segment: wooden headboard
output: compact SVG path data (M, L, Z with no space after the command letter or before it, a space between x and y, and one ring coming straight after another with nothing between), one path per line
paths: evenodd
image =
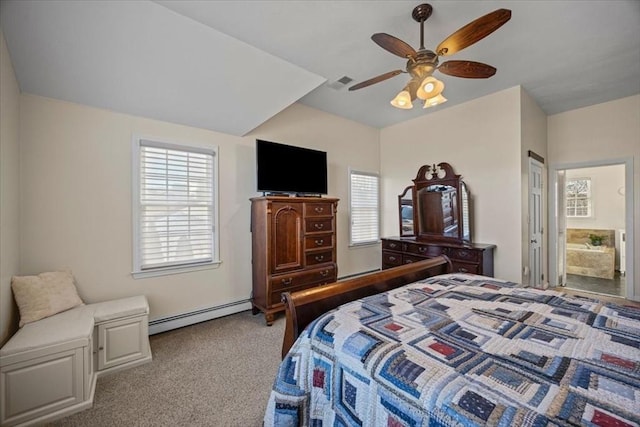
M452 272L452 263L445 255L389 269L342 281L293 293L286 292L282 294L286 315L286 323L282 349L282 358L285 356L297 338L307 325L321 315L345 303L392 289L432 276Z

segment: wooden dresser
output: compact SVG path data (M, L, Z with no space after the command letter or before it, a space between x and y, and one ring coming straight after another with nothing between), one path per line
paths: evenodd
M451 259L453 266L453 272L478 274L493 277L494 273L493 264L493 251L496 246L491 244L469 243L462 244L445 242L421 241L411 237L393 237L382 239L382 269L398 266L441 255L446 255Z
M263 311L267 325L272 325L276 313L284 311L284 305L281 300L281 293L285 291L296 291L337 281L336 246L336 214L338 199L313 197L274 197L253 197L251 214L253 289L252 302L253 314Z

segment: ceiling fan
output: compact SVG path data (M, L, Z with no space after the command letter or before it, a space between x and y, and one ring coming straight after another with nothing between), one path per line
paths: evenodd
M424 101L424 108L436 105L446 101L442 93L445 84L431 76L436 70L451 76L466 78L489 78L495 74L496 68L486 64L478 62L461 60L452 60L446 61L439 65L439 57L451 55L479 41L499 28L511 18L511 11L507 9L498 9L471 22L449 36L437 46L435 52L424 48L424 22L431 16L432 6L428 4L421 4L413 9L412 16L414 20L420 23L420 46L417 51L400 39L385 33L377 33L372 36L372 40L385 50L403 58L407 58L406 71L400 69L388 72L359 83L350 87L349 91L357 90L383 81L402 73L407 73L411 75L411 79L400 93L390 102L394 107L405 109L413 108L412 102L416 97Z

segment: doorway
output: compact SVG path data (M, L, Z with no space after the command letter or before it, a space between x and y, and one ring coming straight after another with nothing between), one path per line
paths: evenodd
M550 195L550 216L552 220L550 226L550 285L567 287L583 291L621 297L633 296L633 264L625 262L633 257L633 246L625 237L633 234L633 159L616 160L559 165L550 167L551 189L555 194Z

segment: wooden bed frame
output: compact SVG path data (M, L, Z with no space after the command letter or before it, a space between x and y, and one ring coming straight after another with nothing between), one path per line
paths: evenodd
M321 315L345 303L392 289L426 278L441 274L450 273L452 269L452 264L448 257L443 255L434 258L409 264L322 286L291 293L283 292L282 298L285 305L286 319L285 331L282 348L283 359L295 341L309 323Z

